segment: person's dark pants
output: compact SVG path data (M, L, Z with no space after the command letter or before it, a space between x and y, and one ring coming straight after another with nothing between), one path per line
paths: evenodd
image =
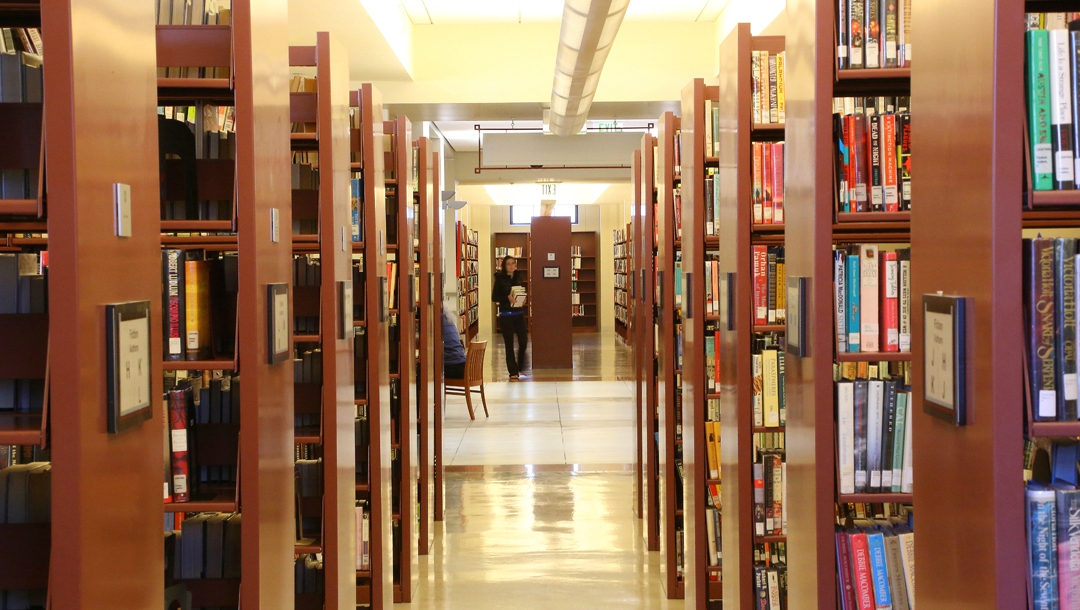
M466 363L462 362L457 364L445 364L444 367L445 379L464 379L465 375L465 367Z
M525 358L528 341L528 321L526 315L509 315L499 317L499 327L504 339L507 367L510 376L519 375L525 367ZM515 359L514 342L515 335L518 340L518 351Z

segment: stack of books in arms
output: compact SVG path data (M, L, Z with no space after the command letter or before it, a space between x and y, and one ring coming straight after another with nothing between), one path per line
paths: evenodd
M837 68L842 69L870 69L910 67L912 57L911 38L911 0L837 0Z
M872 493L912 493L912 392L905 379L909 363L892 363L895 367L890 371L886 363L874 365L863 362L845 362L837 365L838 377L837 384L839 494Z
M784 162L785 142L768 143L755 141L752 145L753 224L784 224L784 185L785 167Z
M44 314L48 312L48 296L47 267L42 264L42 255L31 253L0 253L0 314ZM43 408L45 385L43 370L41 379L0 379L0 413L41 413Z
M1028 114L1030 173L1027 185L1034 190L1073 190L1080 187L1080 107L1080 64L1077 60L1080 52L1080 13L1060 13L1027 13L1026 52L1026 99Z
M840 610L861 610L887 608L891 610L906 610L914 608L914 535L911 523L911 513L903 510L896 514L879 513L871 515L860 509L852 512L846 509L838 512L838 523L835 536L837 549L837 571L839 583Z
M189 250L166 249L162 251L162 263L164 355L165 360L204 360L214 357L232 358L235 351L237 290L238 286L238 259L236 255Z
M905 97L858 97L854 98L837 98L833 100L834 135L836 159L837 212L895 212L911 210L911 125L910 100Z
M785 74L785 53L771 54L765 50L752 51L751 64L752 86L752 118L754 124L784 124L786 113Z
M41 37L37 28L0 28L0 103L26 103L41 104L43 100L43 81L41 47ZM39 160L36 156L32 159L22 159L24 167L10 167L0 168L0 199L32 199L38 196L39 172L37 168Z
M886 250L892 246L863 244L837 248L834 252L834 281L835 295L834 306L837 335L837 350L838 354L867 352L910 352L911 323L910 284L910 248Z

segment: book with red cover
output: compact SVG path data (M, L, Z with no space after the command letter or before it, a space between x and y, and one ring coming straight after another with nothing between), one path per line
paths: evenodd
M882 169L882 149L881 126L881 117L876 114L868 114L867 118L868 134L868 150L867 154L870 164L870 210L875 212L884 211L884 203Z
M763 192L763 222L771 225L774 221L774 205L773 201L774 191L772 180L772 146L769 144L762 144L763 172L762 171Z
M753 250L753 256L752 260L753 268L754 321L754 325L768 325L768 304L767 267L768 263L767 246L763 245L754 245Z
M881 291L882 297L881 323L882 351L889 352L899 352L899 265L897 252L882 252L880 256L882 271Z
M852 567L852 578L857 610L875 610L869 548L866 534L860 531L849 531L848 536Z
M900 203L898 183L898 166L899 144L897 137L897 126L896 115L891 113L881 116L882 158L882 177L884 201L884 211L889 212L898 212L900 208Z
M168 249L162 250L163 324L163 340L164 356L166 360L183 360L185 356L186 330L185 295L186 290L184 254L182 250Z
M785 146L784 142L781 142L772 144L772 171L773 221L776 225L784 223L784 188L785 182L784 177L784 154Z
M753 223L760 224L764 223L764 194L763 173L764 155L762 143L753 143L752 148L752 185Z
M856 606L853 582L853 575L848 535L846 531L840 530L835 533L837 557L837 572L839 581L840 597L840 610L856 610Z
M862 114L850 115L853 123L851 130L851 146L850 169L852 180L849 187L853 189L852 204L852 211L859 212L870 212L868 198L869 185L868 176L868 156L867 117Z
M171 455L173 498L173 502L185 502L189 501L190 492L189 487L188 430L188 390L178 388L169 391L169 420Z

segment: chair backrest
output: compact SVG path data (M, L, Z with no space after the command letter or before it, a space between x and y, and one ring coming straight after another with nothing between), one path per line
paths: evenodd
M465 379L468 386L483 384L484 360L488 341L474 341L469 344L467 351Z

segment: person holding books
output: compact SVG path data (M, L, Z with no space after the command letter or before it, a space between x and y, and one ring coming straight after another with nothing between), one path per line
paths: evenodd
M502 259L500 272L495 273L491 300L499 305L498 321L500 330L504 340L508 373L511 381L518 380L525 365L525 354L528 341L528 322L524 306L527 298L523 279L517 274L517 259L512 256L507 256ZM514 349L514 336L518 338L518 349L516 355Z
M465 379L466 353L461 341L457 327L448 314L446 309L442 309L444 362L445 379Z

